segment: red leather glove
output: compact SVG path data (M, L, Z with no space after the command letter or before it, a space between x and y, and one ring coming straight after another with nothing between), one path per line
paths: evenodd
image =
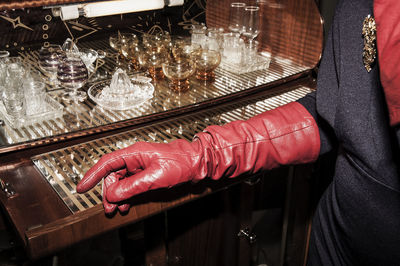
M313 161L318 157L320 146L319 130L314 119L301 104L294 102L284 106L265 112L246 121L235 121L222 126L211 126L206 128L204 132L197 134L192 142L180 139L167 144L161 143L138 142L126 148L104 155L86 174L77 186L77 192L82 193L88 191L104 178L103 191L105 211L110 212L116 208L116 204L146 191L161 188L168 188L184 182L201 180L207 177L217 180L223 176L232 177L247 173L252 173L277 167L281 165L305 163ZM126 210L129 206L119 206L120 210Z

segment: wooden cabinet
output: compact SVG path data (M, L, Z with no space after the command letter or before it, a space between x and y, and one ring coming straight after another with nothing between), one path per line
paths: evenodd
M116 112L100 108L90 99L73 106L61 100L62 89L47 84L48 94L64 106L63 117L21 128L13 128L5 122L1 125L0 174L3 191L0 191L0 200L4 213L29 257L34 260L58 254L61 259L64 250L108 232L118 230L126 232L125 243L143 243L143 256L148 265L250 265L254 250L246 238L236 236L240 231L254 226L254 216L256 212L277 209L276 219L279 230L278 248L273 262L297 265L304 257L307 245L307 230L309 222L309 166L279 169L270 173L262 173L261 181L254 185L248 185L249 181L259 178L244 176L233 180L203 181L196 184L185 184L172 189L149 192L131 199L132 209L126 214L105 215L101 202L101 188L97 187L84 195L78 195L74 189L79 179L101 155L139 141L168 142L177 138L189 139L209 125L226 123L239 119L247 119L257 114L295 100L315 90L314 74L321 55L323 38L322 23L316 4L311 0L259 1L261 12L261 32L258 38L261 51L269 53L272 59L268 69L239 74L218 67L214 82L202 82L191 77L192 88L186 93L177 94L169 90L166 80L154 82L155 92L153 98L137 109ZM85 86L85 91L95 82L107 81L116 66L115 56L108 44L109 35L118 31L142 32L172 31L172 35L189 35L189 24L203 22L209 27L227 27L230 1L225 0L188 1L182 7L167 7L161 10L89 19L84 17L64 23L57 15L57 5L70 4L78 1L0 1L6 15L1 22L5 37L0 42L0 48L22 57L39 76L43 75L38 65L38 48L47 43L61 43L68 37L73 37L79 47L89 47L106 52L106 57L99 59L99 70L103 76ZM268 207L269 201L277 203Z

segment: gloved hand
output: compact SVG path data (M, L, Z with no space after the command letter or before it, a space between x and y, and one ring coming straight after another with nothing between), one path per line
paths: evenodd
M192 142L180 139L167 144L161 143L138 142L126 148L104 155L86 174L77 186L77 192L82 193L88 191L104 178L103 189L105 212L113 212L117 204L138 194L160 188L168 188L184 182L191 181L195 182L208 177L216 180L223 176L232 177L247 173L252 173L277 167L281 165L305 163L313 161L318 157L320 146L319 132L315 120L301 104L294 102L284 106L265 112L246 121L235 121L222 126L211 126L195 136ZM120 210L127 210L128 205L119 206Z

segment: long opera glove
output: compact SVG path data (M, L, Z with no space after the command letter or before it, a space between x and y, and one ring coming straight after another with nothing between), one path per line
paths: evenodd
M319 130L313 117L301 104L294 102L284 106L265 112L246 121L235 121L222 126L211 126L195 136L192 142L180 139L167 143L158 143L138 142L126 148L104 155L86 174L77 186L77 192L82 193L88 191L104 178L115 172L125 171L125 175L116 180L114 175L112 182L107 182L107 188L104 195L108 203L115 204L147 191L162 188L169 188L181 183L190 181L195 182L208 177L216 180L224 176L233 178L246 173L253 173L274 168L282 165L306 163L314 161L318 156L320 148ZM113 211L112 207L105 211Z

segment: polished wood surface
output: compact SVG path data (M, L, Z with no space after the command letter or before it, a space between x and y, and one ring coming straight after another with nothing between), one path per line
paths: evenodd
M83 1L79 0L4 0L0 1L0 9L3 10L8 10L26 8L47 6L51 6L69 4L83 2L96 2L96 0Z

